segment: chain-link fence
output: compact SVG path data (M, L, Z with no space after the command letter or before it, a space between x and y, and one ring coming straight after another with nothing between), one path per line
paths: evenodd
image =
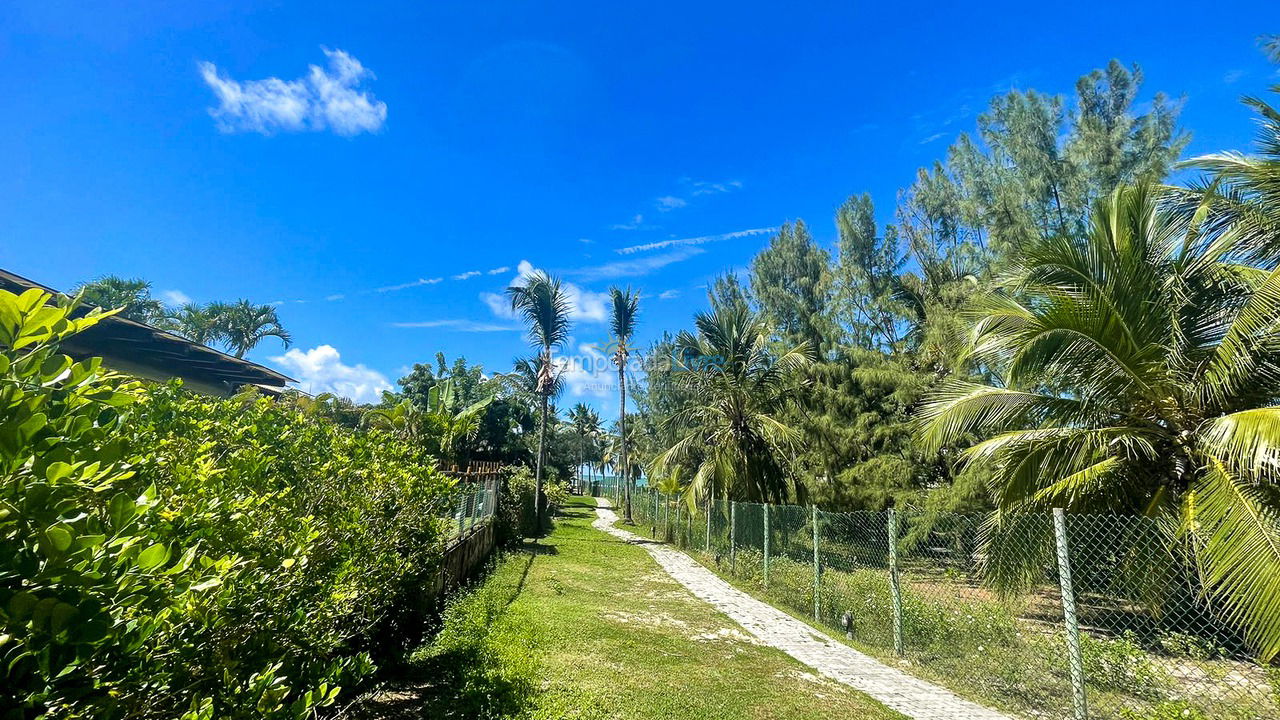
M452 513L446 524L447 529L446 538L448 542L467 535L477 526L485 523L497 512L498 490L500 486L502 468L498 463L478 462L460 471L456 466L442 473L457 480L450 506Z
M1132 720L1274 720L1280 717L1280 668L1258 664L1241 634L1197 586L1195 568L1165 528L1149 518L1053 513L1019 516L1000 522L977 516L897 512L826 513L812 508L717 501L694 509L681 499L643 488L635 490L631 507L638 530L699 555L707 566L772 603L834 629L856 647L968 697L1025 717ZM626 498L615 485L605 495L619 508Z

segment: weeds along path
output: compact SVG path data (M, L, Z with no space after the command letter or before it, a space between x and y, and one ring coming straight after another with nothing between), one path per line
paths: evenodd
M734 587L682 552L616 527L617 516L609 507L609 501L599 497L595 527L626 541L644 547L667 573L697 597L710 604L747 630L762 643L781 650L819 673L864 693L888 707L916 720L1010 720L1008 716L960 698L949 691L890 667L831 638L822 632L759 600Z

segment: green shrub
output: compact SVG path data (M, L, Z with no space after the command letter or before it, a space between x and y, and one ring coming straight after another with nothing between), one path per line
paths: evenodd
M1132 631L1125 631L1121 636L1113 639L1099 638L1083 632L1080 637L1081 656L1086 679L1093 685L1124 691L1132 695L1149 697L1158 695L1168 683L1168 678L1153 662Z
M47 306L48 295L31 290L19 297L0 291L0 518L0 661L9 671L0 688L0 703L12 718L171 718L189 709L184 718L301 718L334 701L343 687L359 682L373 671L372 657L389 651L376 638L406 636L393 630L417 622L423 609L408 601L438 560L451 483L431 469L423 451L383 434L355 432L252 394L224 400L191 396L173 385L148 389L104 370L96 359L76 363L57 353L57 341L97 322L98 312L74 320L69 307Z

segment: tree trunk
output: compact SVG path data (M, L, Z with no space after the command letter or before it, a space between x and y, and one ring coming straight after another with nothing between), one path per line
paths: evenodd
M620 397L619 420L620 442L620 456L622 468L624 491L624 524L634 524L632 509L632 481L628 456L626 428L626 419L625 362L619 364L619 381Z
M539 432L535 479L535 515L539 535L543 532L545 520L544 513L543 476L544 452L549 399L546 394L542 394Z

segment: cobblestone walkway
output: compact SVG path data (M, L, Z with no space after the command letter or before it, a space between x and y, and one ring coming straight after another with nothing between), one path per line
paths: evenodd
M1008 716L962 699L947 690L885 665L732 586L682 552L615 527L617 517L606 499L598 498L597 517L592 526L645 548L666 572L699 598L711 604L765 643L779 649L820 673L869 695L884 705L917 720L1011 720Z

